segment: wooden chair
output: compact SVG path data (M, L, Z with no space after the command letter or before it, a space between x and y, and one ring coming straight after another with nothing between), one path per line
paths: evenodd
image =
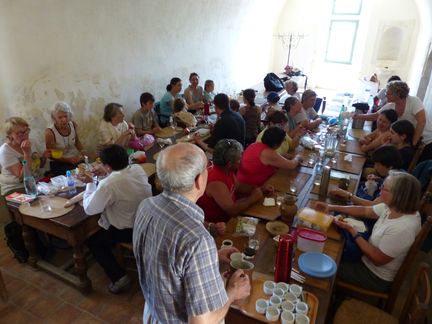
M4 281L1 271L0 272L0 296L1 298L5 303L8 299L8 295Z
M432 226L432 216L429 216L423 225L414 242L408 252L401 266L398 271L390 288L389 292L384 293L371 290L342 281L337 281L336 283L338 287L344 290L352 291L356 293L370 297L377 298L383 302L383 309L390 313L393 308L400 288L407 272L412 265L418 251L421 247L425 239L429 233Z
M416 150L411 161L407 171L411 174L414 170L420 157L423 152L425 145L425 143L423 142L418 142L420 143L416 146Z
M384 311L371 305L356 299L345 300L338 309L333 320L333 324L346 324L344 323L356 324L369 323L367 324L408 323L424 323L427 316L427 312L431 297L431 287L428 273L429 265L425 263L421 263L419 268L411 283L410 288L401 313L399 319Z

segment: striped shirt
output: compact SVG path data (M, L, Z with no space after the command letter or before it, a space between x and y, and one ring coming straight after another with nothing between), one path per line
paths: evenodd
M141 288L146 302L146 308L144 316L144 323L187 323L189 317L199 315L222 308L229 301L219 272L218 255L214 240L203 225L204 219L204 213L197 205L179 194L165 191L160 195L143 200L137 211L133 234L134 253L136 258Z

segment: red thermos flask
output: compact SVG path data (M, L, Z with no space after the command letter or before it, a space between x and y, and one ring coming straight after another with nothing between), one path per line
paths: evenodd
M292 264L294 249L294 242L295 244L294 238L290 235L282 235L279 240L279 242L276 259L275 272L275 282L282 282L289 283L291 278L291 274Z

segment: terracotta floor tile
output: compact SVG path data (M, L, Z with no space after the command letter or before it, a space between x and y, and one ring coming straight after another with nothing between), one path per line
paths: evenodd
M91 314L84 312L77 318L77 319L70 323L73 324L94 324L107 323L107 322L100 319L91 315Z
M48 316L44 319L44 323L51 324L68 324L79 318L83 312L80 310L69 304L62 304L55 312Z
M30 313L38 317L43 318L44 318L55 312L59 305L62 303L60 299L54 296L46 294L41 294L41 295L38 299L34 304L27 308Z
M42 295L44 293L39 289L30 285L28 285L20 291L20 293L15 295L11 297L11 301L18 306L23 308L27 308L34 304Z
M122 323L126 322L130 319L132 312L132 307L128 303L120 302L114 302L104 303L103 307L97 313L98 317L111 323Z
M110 298L106 294L104 295L99 292L95 291L86 296L83 296L83 299L79 302L77 306L81 309L82 309L90 313L95 314L102 308L104 302L105 302Z
M65 286L65 288L63 291L59 296L62 300L73 305L77 305L84 299L84 295L79 291L75 288L67 286Z
M9 275L9 274L2 272L3 274L4 280L9 297L10 298L12 296L17 294L24 288L28 285L25 281Z
M12 305L8 305L10 306L0 312L0 318L2 323L24 324L33 323L37 320L37 318L30 314L24 311L18 307Z

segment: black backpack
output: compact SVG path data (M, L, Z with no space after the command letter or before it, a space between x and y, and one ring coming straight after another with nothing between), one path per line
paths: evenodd
M29 254L25 246L22 236L22 228L17 222L13 221L5 226L4 229L8 247L10 248L13 253L15 257L20 263L24 263L28 261Z
M284 84L282 80L274 73L268 73L264 79L264 86L267 92L268 91L278 92L284 89Z

